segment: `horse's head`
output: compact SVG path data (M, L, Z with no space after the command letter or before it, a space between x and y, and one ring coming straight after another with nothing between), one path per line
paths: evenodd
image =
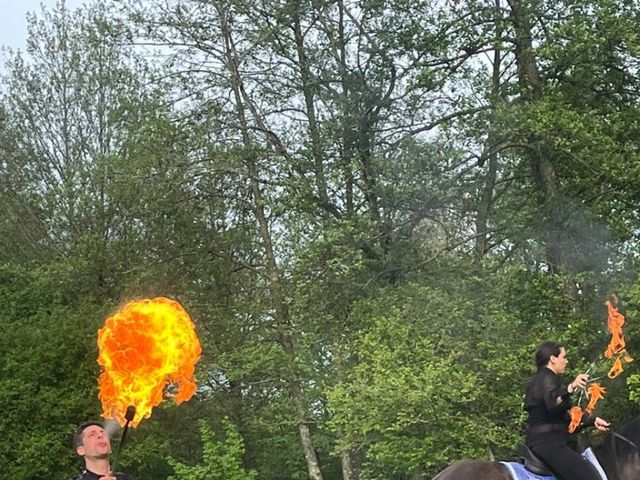
M640 478L640 415L629 422L625 424L617 431L610 433L604 441L610 444L611 452L615 466L616 472L620 479L635 479Z
M638 416L633 419L622 426L619 433L625 436L634 442L640 444L640 416Z

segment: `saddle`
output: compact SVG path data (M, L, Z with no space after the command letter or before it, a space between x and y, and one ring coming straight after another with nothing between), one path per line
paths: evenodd
M526 444L520 444L517 450L517 453L519 461L525 468L536 475L545 476L552 476L553 474L542 460L537 457Z
M517 450L518 460L514 462L501 462L507 469L510 475L513 480L555 480L555 478L545 463L541 460L532 452L528 446L521 444ZM588 448L581 454L589 463L594 470L602 480L607 480L607 476L600 465L591 448Z

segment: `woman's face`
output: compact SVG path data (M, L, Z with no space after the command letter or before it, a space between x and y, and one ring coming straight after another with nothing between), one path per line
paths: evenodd
M557 356L551 355L548 366L554 373L558 374L562 374L565 372L568 362L566 355L565 347L561 347L559 355Z

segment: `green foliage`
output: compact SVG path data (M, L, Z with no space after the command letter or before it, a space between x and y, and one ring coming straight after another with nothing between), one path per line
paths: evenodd
M222 425L225 436L219 440L213 429L203 420L199 421L200 433L202 441L202 464L193 466L184 464L171 458L170 463L175 471L175 475L168 478L172 480L254 480L257 475L255 471L245 469L243 465L244 445L241 437L233 423L226 419L222 419Z
M478 273L465 279L451 277L438 288L410 285L382 292L370 300L358 302L350 315L361 320L361 330L349 345L346 363L351 364L338 383L328 390L328 408L334 415L329 424L340 437L337 447L338 451L355 448L365 452L362 478L411 478L415 475L432 475L455 458L486 458L488 450L500 458L510 458L523 432L524 413L520 401L526 379L534 371L533 350L542 339L553 338L567 343L574 372L586 369L587 361L593 359L591 347L598 339L597 333L584 336L596 323L571 314L568 297L562 292L562 282L543 274L533 275L519 268L499 273Z
M0 353L2 358L0 459L11 479L69 478L75 470L67 439L76 422L97 416L95 331L112 306L133 297L167 295L180 299L196 321L203 348L197 397L183 406L160 408L132 433L122 458L123 468L142 478L308 478L311 465L304 450L316 452L323 479L343 479L342 466L352 462L352 480L425 477L460 457L510 456L523 431L521 396L536 345L544 338L564 341L576 373L600 355L607 338L602 302L611 292L619 293L628 318L627 340L630 353L640 352L638 273L639 130L637 1L442 2L395 0L327 2L212 1L152 2L134 0L67 11L62 4L31 17L28 51L11 53L0 89ZM627 381L612 382L603 411L614 423L640 410L640 378L630 363ZM301 441L300 426L309 427L310 437ZM532 38L532 49L519 48Z
M403 471L408 476L446 463L446 454L438 445L456 445L458 455L478 454L471 445L478 444L475 438L466 438L473 415L455 420L461 410L470 413L483 395L483 380L465 358L474 357L467 330L473 327L471 304L457 301L451 302L448 294L409 286L398 291L382 294L379 300L363 303L352 315L368 318L370 325L354 342L352 355L358 363L348 371L344 379L329 395L330 407L336 414L332 424L343 432L343 441L366 447L365 478L381 478L391 475L403 478ZM447 428L454 422L467 424L465 428Z
M75 282L64 269L44 268L27 272L17 267L3 266L0 270L0 303L4 306L0 315L0 356L3 360L0 378L0 407L6 412L1 421L4 434L0 442L0 459L5 465L4 472L13 478L51 479L51 472L59 472L58 477L71 476L76 469L70 442L76 424L85 419L94 418L98 407L96 386L97 367L95 360L97 348L93 337L97 328L100 308L75 294L70 288ZM41 458L40 462L33 462L33 458Z

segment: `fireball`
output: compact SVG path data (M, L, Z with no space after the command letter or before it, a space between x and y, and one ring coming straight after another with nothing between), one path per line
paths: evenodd
M102 368L99 380L99 397L105 418L115 418L122 425L126 423L125 415L128 407L134 406L136 413L130 425L137 426L141 420L150 416L153 408L161 403L170 390L174 401L179 404L191 398L197 389L194 377L195 366L201 355L201 347L191 318L178 302L162 297L129 302L108 319L98 333L99 356L98 361Z

